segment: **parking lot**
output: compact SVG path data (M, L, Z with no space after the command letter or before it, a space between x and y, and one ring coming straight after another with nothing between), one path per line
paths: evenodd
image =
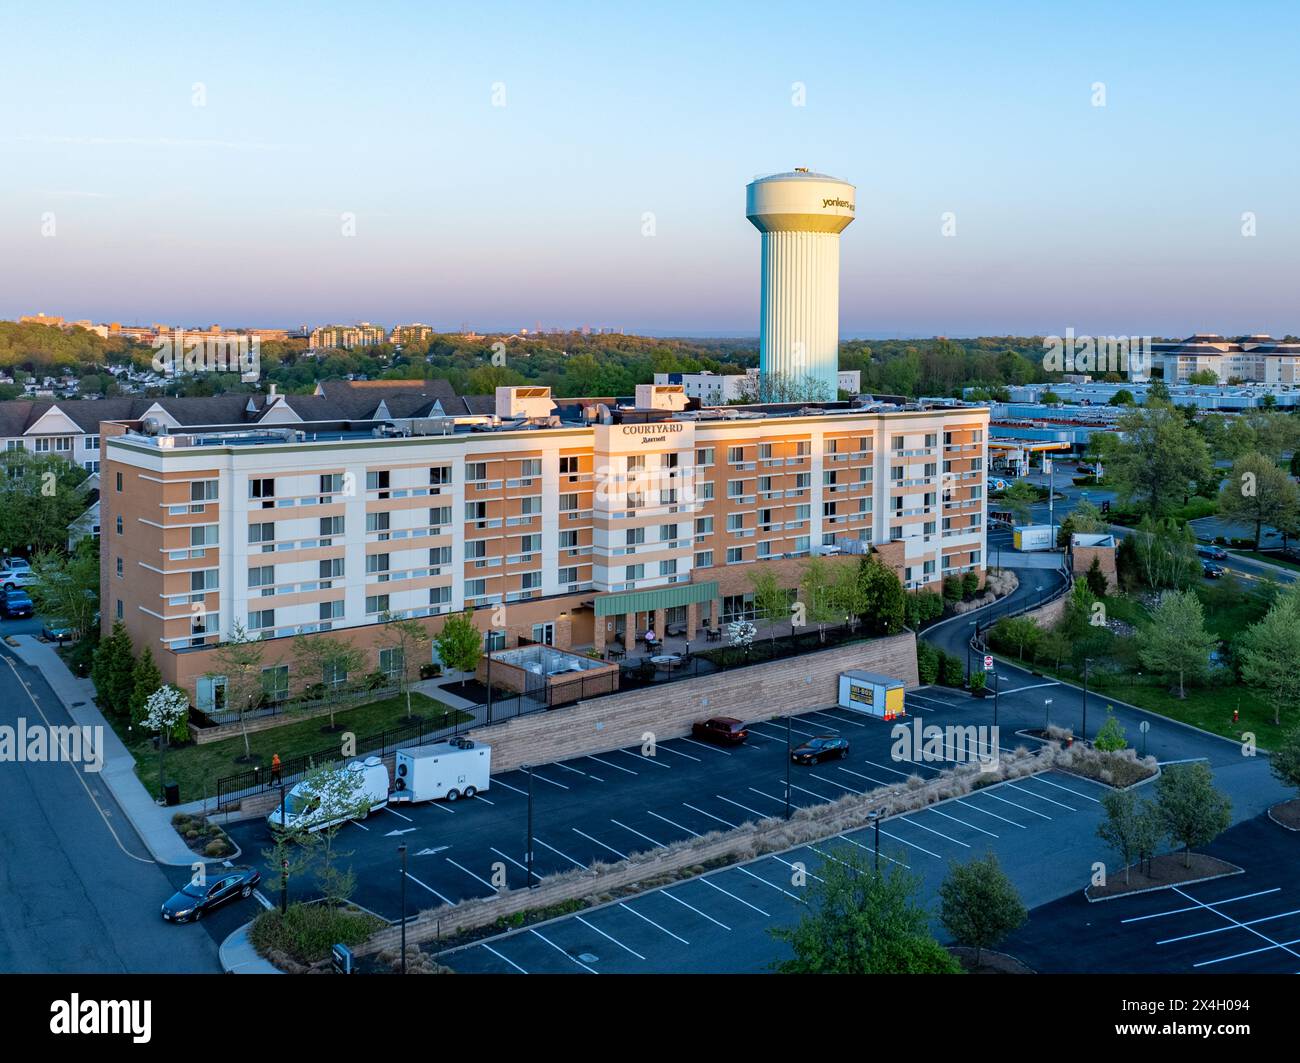
M815 882L824 863L854 852L874 860L874 831L867 828L721 870L443 954L440 961L464 973L546 973L763 972L786 955L785 946L771 937L770 928L794 924L807 904L796 872L806 867L807 881ZM887 819L881 827L880 859L897 862L920 875L926 896L932 896L951 862L995 850L1008 871L1040 859L1071 862L1076 881L1086 881L1087 864L1096 853L1076 841L1091 836L1101 813L1097 801L1102 787L1074 777L1052 773L998 785L916 812Z
M1243 873L1194 884L1090 904L1080 895L1068 896L1035 912L1030 924L1017 933L1006 947L1041 971L1128 972L1233 974L1300 973L1300 838L1260 815L1229 830L1205 851L1242 868Z

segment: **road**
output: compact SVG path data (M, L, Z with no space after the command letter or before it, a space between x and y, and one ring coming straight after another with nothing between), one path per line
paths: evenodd
M0 762L0 893L0 971L58 973L218 972L217 945L205 925L179 927L164 925L159 916L159 904L189 875L185 868L165 869L155 863L98 776L66 762L14 763ZM17 729L22 718L28 726L72 724L63 707L41 675L0 650L0 725Z

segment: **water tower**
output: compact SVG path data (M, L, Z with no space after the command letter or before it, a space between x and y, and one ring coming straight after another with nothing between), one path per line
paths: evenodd
M759 178L747 185L746 217L762 232L760 334L760 398L769 401L834 400L837 396L838 342L839 234L854 220L855 186L835 178L801 169Z

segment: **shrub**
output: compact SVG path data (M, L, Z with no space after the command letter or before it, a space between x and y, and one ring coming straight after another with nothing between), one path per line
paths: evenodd
M320 904L294 903L282 917L278 909L266 910L255 920L250 931L250 938L260 954L281 953L300 963L312 963L328 958L334 943L341 943L351 946L359 945L383 925L383 920L367 913Z
M380 671L374 671L368 675L365 682L366 690L373 691L386 686L389 682L389 677L384 673Z
M1113 706L1107 705L1107 718L1095 737L1094 742L1095 748L1103 752L1115 752L1125 749L1128 745L1125 732L1114 715Z
M987 677L985 672L981 671L973 671L969 680L970 689L974 692L978 692L984 690L987 684Z
M917 640L917 654L918 676L920 683L924 685L932 685L938 681L939 667L939 652L931 644Z
M980 577L978 572L973 570L964 574L961 579L963 596L968 598L974 595L979 591L980 585Z
M943 583L943 597L950 601L957 601L961 599L963 595L963 591L961 578L954 574L944 578Z
M941 653L940 666L940 683L947 686L961 687L965 680L963 663L959 657Z
M428 662L421 665L419 671L420 678L423 680L440 677L442 673L441 667L434 663Z

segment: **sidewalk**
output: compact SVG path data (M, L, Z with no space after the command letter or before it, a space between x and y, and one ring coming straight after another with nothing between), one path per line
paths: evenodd
M170 823L174 810L158 805L134 773L135 761L94 703L94 686L90 680L75 677L51 644L39 641L34 635L18 635L13 638L12 650L25 664L39 672L63 704L75 725L103 728L104 764L100 777L134 827L154 859L161 864L188 866L199 859L182 841Z
M251 922L242 926L226 938L219 947L219 957L224 972L231 974L279 974L284 973L258 954L247 935Z

